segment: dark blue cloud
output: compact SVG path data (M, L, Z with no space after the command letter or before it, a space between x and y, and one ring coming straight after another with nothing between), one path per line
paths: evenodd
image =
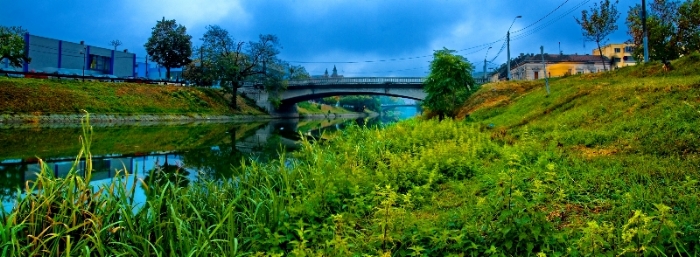
M517 1L509 0L481 1L401 1L397 0L375 1L249 1L241 2L218 0L197 1L157 0L143 2L139 0L109 1L69 0L63 1L27 1L4 2L0 11L0 25L20 25L37 35L78 42L84 40L89 44L107 47L111 39L120 39L124 44L120 48L126 48L140 56L144 55L143 45L150 35L151 29L160 18L175 19L187 26L196 46L207 24L215 24L227 29L238 40L255 40L258 34L276 34L283 45L281 56L284 60L338 63L321 63L303 64L312 74L318 74L337 65L340 72L352 76L424 76L431 58L420 58L398 61L381 61L395 58L429 56L435 50L444 47L457 50L469 48L502 39L515 16L522 15L514 24L512 30L516 31L538 20L566 0ZM559 52L559 42L564 53L591 53L595 43L583 41L580 28L574 21L574 16L579 16L582 9L591 7L595 1L571 0L546 19L526 31L527 36L514 34L511 49L512 55L539 52L539 47L544 46L546 52ZM630 5L638 4L635 0L621 0L618 8L621 13L618 30L610 36L610 42L623 42L629 38L624 20ZM480 47L458 52L464 55L481 71L486 48ZM489 60L495 57L503 43L498 41L488 53ZM506 53L502 52L494 62L498 64L505 62ZM585 2L584 6L567 14L566 10ZM345 61L360 61L360 63L341 63ZM539 29L534 29L545 24L549 25Z

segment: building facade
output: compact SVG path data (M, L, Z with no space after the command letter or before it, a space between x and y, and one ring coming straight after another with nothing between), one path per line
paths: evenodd
M609 44L604 46L600 49L593 49L592 54L599 57L602 50L604 56L608 58L610 62L611 67L619 68L627 66L635 65L636 61L632 55L634 48L634 44Z
M7 60L0 61L0 68L4 70L10 70L28 72L34 72L53 73L71 75L80 75L85 74L86 76L103 75L110 75L118 77L128 77L135 76L136 54L123 51L118 51L110 49L71 42L38 36L27 33L24 35L25 51L32 60L28 63L24 63L22 67L16 67L10 66Z
M513 80L532 80L543 79L546 73L546 77L559 77L569 75L591 73L595 73L604 71L604 62L610 61L605 56L602 61L600 56L584 55L544 54L544 61L546 64L546 71L544 67L543 60L541 53L536 55L527 55L519 57L511 66L511 76ZM499 77L492 77L492 80L497 80Z

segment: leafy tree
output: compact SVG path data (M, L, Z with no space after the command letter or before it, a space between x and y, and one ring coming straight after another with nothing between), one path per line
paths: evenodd
M678 36L680 45L681 53L686 55L696 51L700 50L700 0L689 0L680 5L678 12L678 23L677 21L678 31L677 36Z
M700 48L700 14L700 0L693 0L681 2L677 1L659 0L654 0L650 5L650 10L647 16L648 41L649 53L650 59L665 61L675 59L683 55L696 51ZM637 5L629 9L627 20L628 33L632 38L632 42L637 46L633 55L640 61L644 51L642 42L643 36L641 16L641 6Z
M205 72L209 69L211 69L210 64L199 60L195 60L184 67L182 75L184 79L197 86L208 87L213 85L214 78L210 75L212 74Z
M268 99L275 107L279 107L281 100L280 96L283 91L286 90L291 80L299 80L310 79L310 75L303 66L297 66L291 65L281 60L273 59L272 63L267 65L267 70L265 74L255 75L258 76L257 80L263 82L264 89L268 92Z
M471 74L472 74L474 67L467 59L459 55L455 55L453 50L444 49L434 51L434 58L431 62L430 66L431 72L426 80L424 89L427 93L427 97L423 102L423 106L439 116L442 120L446 115L452 117L456 115L456 111L472 92L470 85L476 84Z
M378 97L369 96L365 95L353 95L347 96L340 97L339 102L340 106L353 106L354 111L363 111L367 109L377 112L381 110L381 105L380 101Z
M581 19L575 18L576 22L583 28L583 36L589 40L596 42L598 47L601 59L604 64L604 70L607 70L601 47L601 43L613 32L618 29L616 22L621 14L618 12L616 5L619 2L616 0L614 4L609 0L602 0L599 6L596 2L590 11L590 15L588 10L583 10L582 12Z
M20 27L12 27L0 26L0 59L7 59L12 66L22 66L23 62L30 62L31 58L28 57L28 53L26 53L24 48L25 44L23 35L27 32Z
M176 23L175 19L166 21L164 16L162 20L157 22L156 26L152 28L152 34L145 46L147 53L153 61L166 68L166 77L170 79L170 72L171 68L183 67L191 62L192 49L191 36L186 33L186 27Z
M260 35L258 42L253 42L235 41L224 28L214 25L210 25L202 38L203 43L199 53L203 61L211 64L212 69L208 71L220 84L223 89L232 95L230 106L236 109L236 101L237 89L243 86L244 81L256 78L255 75L266 75L266 64L274 62L280 47L278 38L273 35Z

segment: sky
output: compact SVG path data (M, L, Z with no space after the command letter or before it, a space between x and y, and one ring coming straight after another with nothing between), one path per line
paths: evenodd
M73 42L85 41L89 45L110 48L110 41L117 39L124 43L118 49L127 49L137 55L137 61L142 62L145 55L144 45L157 21L165 17L185 26L192 37L193 46L198 46L207 25L218 25L227 30L236 40L256 41L260 34L275 34L282 45L279 58L292 64L304 66L311 75L320 75L336 66L339 74L350 77L405 76L427 76L433 51L445 48L455 50L474 64L476 71L482 71L485 58L489 67L496 67L507 60L504 39L511 23L511 58L523 53L539 53L541 45L548 54L562 52L566 54L591 54L596 44L584 40L580 26L574 21L584 9L590 9L597 0L533 0L529 1L507 0L343 0L308 1L296 0L102 0L0 0L0 26L21 26L31 34ZM621 13L617 31L610 35L608 43L622 43L630 38L624 21L631 6L639 3L635 0L619 0L618 9Z

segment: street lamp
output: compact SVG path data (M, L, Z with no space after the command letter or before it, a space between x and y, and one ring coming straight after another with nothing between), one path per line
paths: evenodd
M507 34L507 80L511 80L510 61L511 61L510 54L510 30L512 27L516 19L521 18L523 17L519 15L513 19L513 21L509 27Z
M487 61L487 57L489 50L493 47L488 47L484 60L483 73L484 73L483 77L484 81L486 80L487 76L486 71Z
M87 48L83 47L83 50L80 51L80 54L82 54L84 59L82 69L82 80L84 83L85 72L85 68L86 58L85 53L86 49Z

